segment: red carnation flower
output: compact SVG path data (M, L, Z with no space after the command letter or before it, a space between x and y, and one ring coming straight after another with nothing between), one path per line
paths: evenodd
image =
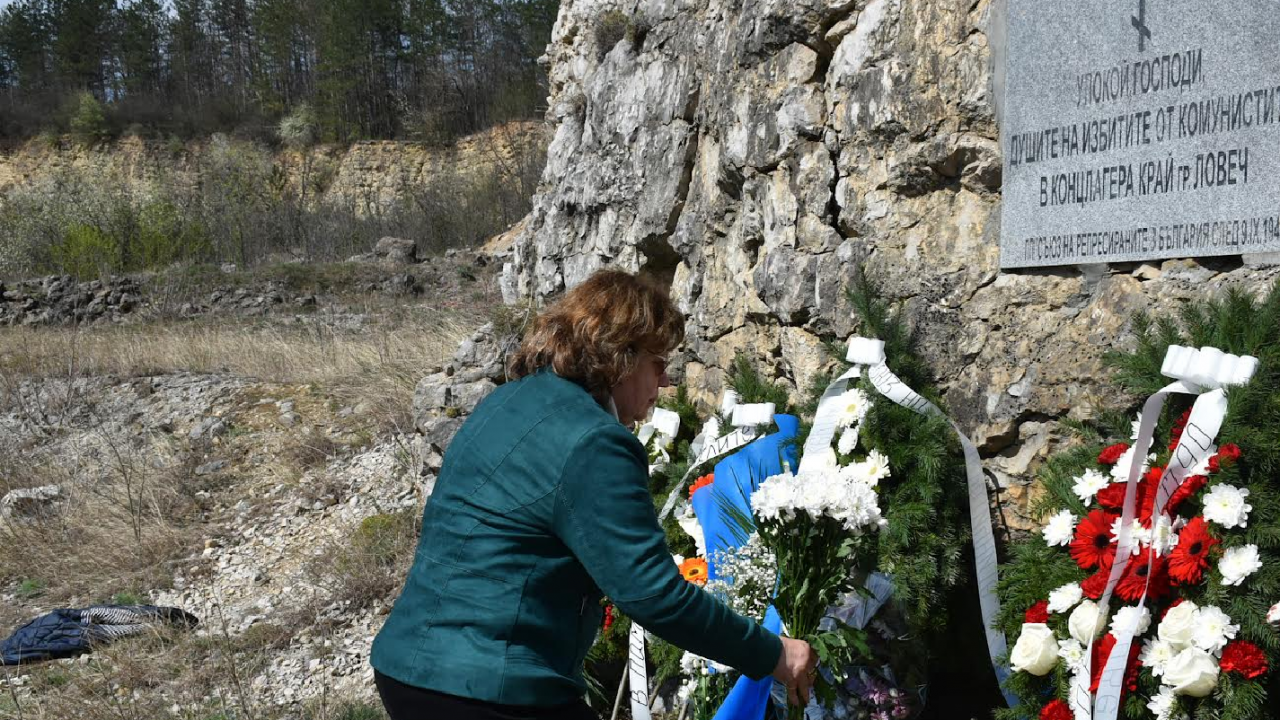
M1183 482L1171 496L1166 505L1166 514L1170 515L1174 515L1182 503L1188 498L1192 496L1201 490L1207 482L1208 477L1203 475L1195 475L1185 478Z
M607 604L604 609L602 630L607 632L615 622L614 608L611 604Z
M1169 575L1175 584L1183 585L1200 583L1209 563L1209 555L1212 548L1221 542L1210 535L1208 525L1201 516L1196 516L1180 531L1178 544L1169 552L1168 565Z
M1222 445L1218 450L1217 455L1219 463L1229 467L1240 459L1242 452L1236 444L1232 443Z
M1077 526L1074 538L1070 545L1070 554L1082 569L1089 569L1110 564L1116 550L1111 541L1112 537L1111 527L1118 515L1095 509L1088 514Z
M1073 720L1073 714L1069 706L1063 701L1059 699L1055 699L1043 707L1039 714L1039 720Z
M1094 644L1092 649L1091 676L1091 692L1097 692L1106 663L1112 652L1117 641L1113 634L1107 633L1102 639ZM1124 690L1131 692L1137 691L1140 667L1138 659L1141 649L1140 642L1131 642L1128 659L1125 667L1124 684Z
M1082 592L1086 596L1094 600L1099 599L1103 593L1108 582L1111 569L1109 565L1099 569L1096 573L1085 580L1081 584Z
M1242 640L1233 640L1224 647L1219 665L1223 671L1236 673L1248 679L1254 679L1268 672L1268 666L1264 653L1255 644Z
M1102 450L1098 457L1098 463L1105 465L1114 465L1120 458L1130 447L1127 443L1117 443Z
M1128 602L1137 602L1145 592L1152 600L1158 600L1169 595L1171 591L1168 573L1168 560L1158 556L1149 548L1129 560L1115 589L1115 595Z
M1126 483L1113 483L1098 492L1096 497L1099 504L1104 508L1115 511L1120 511L1122 508L1127 485Z
M1030 607L1024 614L1024 621L1027 623L1047 623L1049 619L1048 604L1047 600L1041 600Z
M1190 417L1191 409L1187 408L1175 421L1173 427L1173 432L1179 435L1181 435Z

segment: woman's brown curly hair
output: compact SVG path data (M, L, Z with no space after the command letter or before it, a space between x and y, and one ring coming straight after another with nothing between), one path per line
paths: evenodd
M606 405L609 392L636 367L641 350L664 356L676 347L684 337L684 319L664 288L652 279L616 270L600 270L538 315L518 350L509 359L509 375L518 379L548 366L558 375L582 384L599 402Z

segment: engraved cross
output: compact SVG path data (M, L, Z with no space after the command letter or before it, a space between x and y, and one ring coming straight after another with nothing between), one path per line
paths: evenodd
M1145 11L1146 0L1139 0L1139 8L1137 17L1131 16L1131 23L1139 34L1139 51L1145 51L1145 41L1152 37L1151 31L1146 24Z

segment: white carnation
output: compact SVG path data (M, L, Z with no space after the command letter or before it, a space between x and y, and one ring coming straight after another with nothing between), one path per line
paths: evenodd
M1070 543L1074 534L1075 516L1068 510L1062 510L1050 518L1043 530L1044 537L1049 546L1064 546Z
M1095 469L1090 468L1084 472L1084 474L1076 478L1073 487L1073 492L1085 503L1091 502L1097 493L1108 485L1107 478Z
M1239 586L1245 578L1257 571L1262 565L1256 545L1250 544L1240 547L1228 548L1219 562L1218 568L1222 576L1223 585Z
M1080 584L1076 583L1069 583L1050 592L1048 596L1048 612L1056 614L1063 613L1070 609L1082 600L1083 594Z
M837 448L841 455L850 455L856 447L859 437L859 425L854 425L843 430L838 440Z
M1206 519L1225 528L1246 527L1247 523L1248 513L1252 510L1252 506L1246 503L1245 499L1249 494L1249 490L1228 485L1221 484L1213 486L1203 499L1203 514Z

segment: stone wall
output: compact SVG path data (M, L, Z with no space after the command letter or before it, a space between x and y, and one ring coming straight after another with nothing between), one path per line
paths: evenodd
M649 271L672 280L674 294L690 318L683 360L684 377L707 398L717 394L732 354L743 350L776 371L779 380L801 390L828 361L821 341L845 338L853 328L845 291L854 268L863 263L888 298L902 302L923 338L922 350L944 389L951 413L970 431L1007 494L1010 521L1023 526L1031 476L1040 461L1062 441L1061 418L1087 418L1117 401L1101 360L1105 351L1126 344L1134 310L1165 310L1233 283L1259 291L1280 275L1275 257L1238 257L1000 272L998 261L1001 166L991 44L1002 11L989 0L564 0L547 54L551 78L549 159L534 206L503 279L507 300L552 295L606 264ZM601 31L619 11L629 19L623 33Z
M514 122L460 139L450 146L437 146L401 141L360 141L349 146L321 145L303 151L258 149L294 191L304 180L310 189L319 189L318 200L364 212L392 205L407 188L419 187L441 176L465 180L496 172L503 177L519 178L526 173L519 163L539 160L538 146L545 143L540 123ZM85 148L67 138L36 138L0 156L0 203L5 193L67 172L82 173L108 181L122 182L141 193L158 184L197 185L210 154L232 141L218 135L209 140L188 142L149 140L130 135L113 142Z

